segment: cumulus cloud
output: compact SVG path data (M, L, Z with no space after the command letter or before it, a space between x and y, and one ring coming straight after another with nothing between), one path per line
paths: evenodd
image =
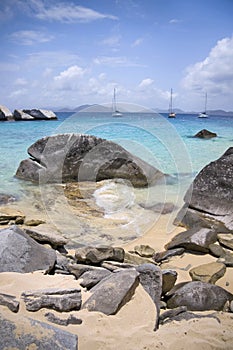
M209 91L213 93L221 93L232 94L233 88L233 37L229 38L226 38L219 40L214 48L210 52L208 56L204 60L193 65L187 68L187 72L182 82L183 85L186 89L200 91Z
M45 43L50 41L54 39L54 36L50 35L46 35L46 34L39 31L27 30L20 30L22 31L18 31L11 34L10 38L15 42L18 44L25 45L31 45L39 43Z
M151 86L154 82L154 80L150 78L145 78L147 79L143 79L140 83L138 87L141 89L144 89Z
M117 20L118 18L116 16L99 12L87 7L76 5L71 2L46 2L38 0L31 0L30 5L36 17L42 20L47 20L58 21L66 23L81 22L89 22L104 19Z
M68 90L72 90L76 89L79 83L80 78L85 74L86 70L76 65L69 67L68 69L63 71L58 75L54 77L55 87L57 87L59 89Z

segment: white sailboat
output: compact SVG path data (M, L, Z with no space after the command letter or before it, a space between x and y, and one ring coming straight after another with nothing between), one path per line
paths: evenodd
M124 115L117 109L116 98L116 89L114 88L113 98L112 109L112 117L121 117Z
M205 95L205 101L204 112L199 113L198 118L208 118L207 109L206 111L207 105L207 92Z
M172 98L173 90L171 89L170 97L170 101L169 110L168 118L175 118L176 116L176 114L173 110L173 102Z

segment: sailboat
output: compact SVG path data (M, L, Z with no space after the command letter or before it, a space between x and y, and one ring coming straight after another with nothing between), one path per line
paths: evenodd
M112 117L121 117L124 115L117 109L116 98L116 89L114 88L113 98L112 111Z
M198 118L208 118L207 109L206 111L207 105L207 92L205 95L205 103L204 112L199 113Z
M171 88L170 100L169 111L168 118L175 118L176 116L175 112L173 111L173 107L172 102L173 104L172 97L173 91Z

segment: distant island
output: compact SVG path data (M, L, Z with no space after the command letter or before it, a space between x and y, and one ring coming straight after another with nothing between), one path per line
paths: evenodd
M56 112L72 112L70 113L83 112L112 112L111 107L106 106L97 104L85 104L74 108L64 107L59 108L59 109L49 107L53 110ZM206 112L210 115L232 116L233 118L233 111L227 111L220 109L216 110L209 110ZM168 113L168 109L150 108L146 109L146 108L141 110L139 109L138 108L138 112L142 112L147 113L151 111L158 113ZM177 108L173 111L177 114L197 114L200 112L192 111L186 111ZM124 111L121 112L131 112L126 110Z

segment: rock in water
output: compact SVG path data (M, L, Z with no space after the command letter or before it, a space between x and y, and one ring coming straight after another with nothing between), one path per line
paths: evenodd
M134 186L141 187L152 184L159 180L164 178L164 174L160 171L139 158L131 154L122 147L116 143L89 135L73 134L60 134L54 136L46 137L39 140L29 147L28 152L31 158L21 161L16 173L16 177L34 182L46 183L88 181L99 181L107 179L120 178L127 180Z
M187 192L184 198L186 210L188 206L188 211L186 215L183 219L183 223L191 209L198 216L207 214L209 219L220 222L227 230L233 230L233 147L230 147L220 158L204 167L196 177L193 182L190 188Z
M193 137L200 138L210 139L209 138L217 137L217 134L212 132L205 129L204 129L200 131Z

